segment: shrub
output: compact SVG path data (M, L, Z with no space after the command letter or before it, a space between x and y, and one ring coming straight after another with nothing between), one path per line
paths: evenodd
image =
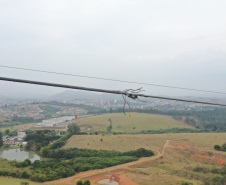
M196 166L198 167L196 167L192 170L196 172L201 172L205 173L209 172L209 169L207 168Z
M9 144L5 144L4 147L6 149L10 147L10 145Z
M83 185L83 183L80 179L79 181L77 181L76 185Z
M214 145L214 149L217 150L221 151L219 150L221 150L221 146L217 145Z
M84 181L84 185L91 185L91 184L89 180L85 180L87 181Z
M193 183L186 182L182 182L182 184L180 185L193 185Z
M21 184L19 185L29 185L29 182L23 181L19 183Z

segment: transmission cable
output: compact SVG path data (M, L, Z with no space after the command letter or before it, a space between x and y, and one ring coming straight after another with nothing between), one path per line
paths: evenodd
M138 97L153 98L158 99L171 100L184 102L193 103L204 104L209 105L222 106L226 107L226 104L213 103L201 101L197 101L191 100L181 99L165 97L148 95L138 93L134 93L130 91L128 93L128 90L123 91L117 90L113 90L99 89L86 87L76 86L61 84L52 83L46 82L34 81L21 79L9 78L4 77L0 77L0 80L5 81L15 82L22 83L39 85L55 87L59 87L64 88L81 90L97 92L100 92L114 94L119 94L124 95L132 99L137 99Z
M142 85L153 86L165 88L169 88L183 90L195 91L200 92L211 93L222 94L226 94L226 92L215 91L205 90L190 88L180 87L174 86L162 85L158 84L146 83L131 81L122 80L107 78L96 77L92 76L80 75L65 73L60 72L48 71L33 69L17 67L10 66L0 65L0 67L5 68L21 70L31 71L36 72L46 73L60 75L71 76L85 78L100 80L111 81L124 83L137 84Z

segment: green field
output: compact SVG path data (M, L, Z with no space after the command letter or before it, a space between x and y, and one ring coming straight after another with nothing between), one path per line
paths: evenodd
M6 116L2 115L0 115L0 122L4 122L5 119L6 121Z
M0 185L20 185L20 182L24 181L29 182L29 185L40 185L41 183L32 182L32 181L25 179L21 179L9 177L2 177L1 175L0 180Z
M27 179L21 179L9 177L6 177L0 176L0 185L20 185L20 182L29 182L29 185L42 185L43 183L39 183L31 181ZM53 185L56 183L46 182L45 183L47 185ZM62 184L57 184L60 185L64 185Z
M11 126L0 128L0 132L3 132L7 129L11 130L9 131L13 131L23 128L21 127L29 126L33 123L29 124L31 123L26 123L28 124L23 124L19 125Z
M5 125L9 124L9 122L5 122L5 120L8 120L6 116L2 115L0 115L0 125Z
M5 122L5 120L7 120L6 116L2 115L0 115L0 132L4 132L4 130L8 128L7 125L8 123L9 125L9 122ZM2 126L3 126L3 127L2 128Z
M11 125L12 123L11 119L9 119L5 116L4 115L0 115L0 132L4 132L7 128L8 129L11 131L17 130L23 127L24 126L29 125L27 124L22 124L24 125L18 124L16 125L15 123L13 126ZM9 120L9 122L5 122L5 120Z
M126 116L122 113L115 113L113 114L106 114L80 119L77 121L78 125L82 126L84 125L92 127L93 132L94 131L99 131L106 132L107 128L110 124L109 118L110 119L112 120L112 128L111 132L112 132L135 133L144 130L157 130L161 129L182 128L194 128L182 122L173 119L169 116L159 115L148 114L138 113L131 113L131 118L128 113Z

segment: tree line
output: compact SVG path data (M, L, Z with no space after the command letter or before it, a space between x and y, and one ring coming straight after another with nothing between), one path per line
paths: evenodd
M40 153L44 156L43 157L58 159L70 159L80 157L107 157L126 156L134 156L139 158L142 157L149 157L154 155L154 154L151 150L147 150L143 148L138 149L127 152L112 151L106 150L101 150L83 149L76 148L64 149L55 149L55 150L48 148L44 153Z

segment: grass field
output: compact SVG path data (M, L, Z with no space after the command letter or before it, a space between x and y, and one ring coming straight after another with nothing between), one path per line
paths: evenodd
M32 181L25 179L20 179L9 177L1 177L0 175L0 185L20 185L20 182L24 181L29 182L29 185L41 185L41 183L32 182Z
M20 124L12 126L9 126L9 124L13 123L11 122L4 122L4 120L8 120L6 116L2 115L0 115L0 125L4 125L4 127L0 127L0 132L4 132L7 128L8 129L11 131L17 130L25 126L30 125L28 124Z
M24 181L29 183L29 185L42 185L43 183L40 183L28 180L29 179L21 179L9 177L4 177L0 176L0 185L20 185L20 182ZM46 182L45 184L48 185L54 185L55 183L50 182ZM57 184L60 185L65 185L63 184Z
M128 134L120 135L75 135L71 137L63 148L72 148L76 147L78 148L97 149L123 151L127 151L132 150L143 147L150 148L161 151L163 146L167 140L173 140L175 143L180 141L185 140L189 141L190 145L203 148L207 150L213 150L213 146L216 144L223 145L226 141L226 133L179 133L175 134L154 134L132 135L126 135Z
M7 119L6 116L2 115L0 115L0 122L5 122L3 121Z
M80 119L77 121L79 126L87 125L91 127L93 131L102 131L106 132L107 128L110 124L109 118L110 119L112 120L112 132L116 132L133 133L138 132L144 130L157 130L161 129L182 128L194 128L182 122L173 119L169 116L159 115L148 114L138 113L131 113L131 118L128 113L126 117L123 113L115 113L113 114L106 114Z
M0 116L0 125L4 125L4 126L8 124L8 122L3 122L8 119L5 117L7 116L1 115ZM1 127L0 130L1 131L5 128L2 129Z
M7 129L9 129L11 131L17 130L23 128L23 127L32 125L32 123L26 123L28 124L24 124L12 126L0 128L0 131L3 132Z

